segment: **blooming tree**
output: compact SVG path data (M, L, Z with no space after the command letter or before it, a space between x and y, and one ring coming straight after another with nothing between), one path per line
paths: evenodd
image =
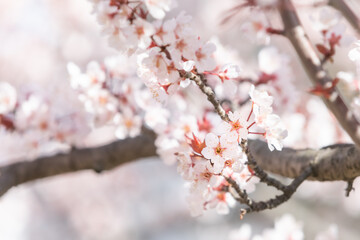
M305 180L322 181L344 181L348 183L346 196L353 190L353 181L360 173L359 155L360 133L360 107L359 86L360 42L355 40L360 32L359 17L343 0L320 1L314 6L307 2L307 7L322 8L314 19L314 29L320 37L317 41L309 38L298 16L295 4L305 4L301 1L279 0L246 0L237 2L223 15L222 24L226 25L245 12L252 14L241 27L244 34L268 45L259 52L258 68L247 72L247 65L229 57L230 51L216 39L208 40L198 34L191 16L183 12L173 17L165 16L179 4L172 0L92 0L93 11L110 46L118 50L118 55L106 58L103 62L91 61L84 70L71 62L67 65L72 92L65 98L54 98L54 92L43 92L32 89L20 91L6 81L0 81L0 140L5 144L0 151L7 164L0 168L0 195L5 194L11 187L33 180L79 170L90 169L100 172L140 158L158 155L167 164L176 164L178 172L189 186L187 200L191 215L198 216L213 208L221 215L237 210L241 219L252 213L274 208L289 200L297 189ZM304 109L301 101L309 101L309 93L321 98L333 116L331 120L339 134L333 139L335 145L314 149L295 150L296 146L302 145L315 135L306 136L306 130L317 117L316 113ZM251 228L246 225L228 235L230 239L304 239L301 225L289 215L275 222L275 228L251 238ZM294 48L302 65L313 85L305 94L296 85L290 57L282 50L270 45L271 38L287 38ZM350 45L354 47L347 53L357 70L353 73L342 71L330 75L326 70L336 59L337 50ZM101 147L87 146L84 140L90 133L104 126L111 126L116 140ZM256 200L251 196L260 182L278 190L280 194L268 199ZM296 139L292 138L286 143L287 136L291 137L299 126L291 123L298 116L305 118L304 129ZM336 239L337 227L331 226L328 231L319 234L316 239ZM348 32L341 14L351 23L356 34ZM266 16L275 11L279 14L279 22L270 21ZM292 178L288 185L272 174ZM343 139L352 140L353 144L335 144ZM327 4L340 11L328 11ZM31 158L31 161L18 161L24 158Z

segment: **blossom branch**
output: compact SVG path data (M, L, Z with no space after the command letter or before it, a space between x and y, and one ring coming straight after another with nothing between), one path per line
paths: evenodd
M226 180L235 191L239 197L235 196L234 197L236 200L243 204L245 204L249 206L252 204L252 198L251 200L245 190L244 191L240 189L239 185L237 184L235 180L234 180L230 177L225 177Z
M201 74L197 75L188 71L185 75L185 77L190 79L194 81L198 85L201 90L208 98L208 99L213 105L216 111L223 120L227 122L229 121L229 118L225 111L221 106L219 102L216 98L214 91L210 87L206 85L204 76ZM256 175L260 178L260 181L265 183L269 186L273 186L279 190L284 191L287 189L282 183L275 179L270 177L270 176L258 166L255 159L252 155L249 148L247 146L247 141L242 141L241 146L248 158L248 163L250 167L254 170Z
M298 17L294 6L290 0L282 0L279 5L279 9L285 30L285 35L290 41L294 47L309 77L314 84L323 86L327 83L332 83L332 79L323 68L321 62L314 49ZM322 99L328 108L334 115L336 117L340 124L349 135L357 146L360 146L360 138L359 130L360 124L345 103L339 94L337 94L336 98L332 99L324 97ZM335 87L333 91L337 91Z
M18 185L35 180L58 175L87 169L99 172L112 169L125 163L134 161L141 158L156 156L156 152L154 144L155 137L154 133L144 130L142 134L136 137L117 141L101 147L81 149L74 149L67 153L44 157L39 158L32 161L23 161L0 167L0 197L4 194L11 188ZM320 149L309 149L297 150L289 148L284 148L281 152L275 151L271 152L268 148L266 143L260 140L249 140L249 147L259 166L266 171L286 177L293 178L298 177L308 166L312 166L313 174L307 180L320 181L336 181L341 180L348 181L360 175L360 150L354 144L340 144L334 145Z

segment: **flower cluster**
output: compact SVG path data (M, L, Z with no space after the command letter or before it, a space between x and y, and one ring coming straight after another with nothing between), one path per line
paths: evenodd
M141 86L139 80L130 75L131 71L125 68L119 68L119 66L125 63L126 59L121 56L117 58L108 58L102 66L96 62L90 62L87 66L86 72L82 73L80 69L73 63L68 63L68 69L70 76L71 86L77 91L79 100L83 102L85 109L91 116L94 127L106 125L112 125L117 127L115 132L117 137L121 139L129 136L133 137L139 134L142 126L142 119L139 113L141 112L135 97L135 92L139 91Z
M222 134L217 134L213 133L223 131L225 125L221 124L215 127L204 118L204 122L198 122L198 135L193 133L191 137L187 137L188 147L187 151L177 153L178 165L178 171L190 184L190 194L188 198L192 215L200 215L204 210L208 209L215 208L219 214L227 214L229 211L229 207L233 206L235 202L234 197L238 197L231 187L226 179L231 178L243 189L250 193L256 189L254 185L259 180L246 165L247 159L239 145L238 139L241 139L239 129L243 127L239 125L238 119L233 118L234 121L226 124L232 124L236 127ZM208 128L201 128L206 120ZM236 112L229 115L239 115Z
M189 16L181 12L176 18L161 21L164 15L173 5L170 0L142 1L105 0L94 0L94 10L103 29L109 36L112 44L131 55L108 58L102 63L91 61L83 72L75 63L68 63L68 70L70 77L71 94L62 89L45 92L30 91L18 92L8 83L0 83L0 130L7 129L16 130L17 137L32 136L25 141L34 148L59 149L59 145L69 150L71 146L83 146L87 136L94 130L104 127L111 128L118 139L137 136L144 125L153 130L157 136L155 143L159 156L168 164L178 163L178 171L190 186L189 204L193 215L199 215L206 209L215 208L220 214L226 214L234 203L234 199L239 197L227 179L232 179L248 194L255 190L255 185L259 180L253 171L247 164L247 156L239 145L251 135L261 135L265 137L271 150L282 150L282 141L286 136L286 131L279 117L272 113L272 98L264 91L260 91L251 86L250 95L252 104L251 111L245 115L243 109L226 110L230 121L221 121L220 117L210 110L206 96L199 94L199 90L186 76L192 75L209 78L207 85L225 93L226 84L236 82L240 76L240 69L238 65L230 63L219 65L214 57L216 46L212 43L204 41L191 29ZM196 106L192 104L194 96L198 96ZM66 98L57 97L56 93L69 96ZM49 142L56 144L50 148L45 143ZM149 13L156 20L150 21ZM186 92L179 89L186 87ZM42 149L37 155L43 154Z
M214 44L202 40L190 26L191 18L182 12L175 18L162 21L164 10L170 9L170 1L140 1L135 3L128 1L105 1L95 1L94 8L99 21L104 27L104 31L109 33L112 44L130 53L135 53L137 60L137 71L144 83L150 90L150 94L160 105L152 104L145 107L145 123L157 133L156 145L158 154L169 164L178 161L178 169L180 173L190 184L190 194L188 198L193 215L200 215L204 209L216 208L219 213L227 213L234 202L234 193L230 193L231 187L225 178L232 178L244 189L249 193L254 190L254 185L258 180L250 168L246 165L247 159L239 145L242 140L246 140L249 134L261 134L248 131L253 126L260 127L266 131L262 134L268 140L270 150L276 149L281 150L282 146L281 140L286 136L286 131L278 116L272 113L272 98L262 92L252 89L250 93L253 103L252 111L247 118L238 111L228 113L230 121L217 124L211 119L220 117L203 113L202 121L197 121L190 108L180 106L187 105L185 95L179 93L179 87L185 88L189 86L190 80L185 77L185 73L200 74L217 78L218 84L237 80L241 74L238 66L234 64L217 65L214 56L216 48ZM255 119L252 124L247 124L254 111ZM158 20L152 21L148 19L148 13ZM150 9L156 5L157 10ZM187 88L187 94L192 91ZM162 107L166 101L166 108Z
M143 79L145 84L151 91L154 98L159 102L163 103L167 101L167 96L174 94L179 87L187 87L190 81L184 77L184 72L193 72L197 74L213 70L217 67L213 55L216 48L214 44L201 39L190 26L191 17L182 12L177 17L163 21L160 19L164 17L164 11L169 9L173 6L172 1L139 1L135 2L127 1L94 1L94 11L105 32L109 34L111 44L117 48L126 51L131 54L135 53L138 59L138 75ZM225 66L218 74L222 80L236 77L237 73L236 67L232 66L231 67ZM149 20L148 13L158 20L153 21Z
M277 150L282 150L282 140L286 137L287 132L283 124L278 116L272 113L272 98L265 91L259 91L252 87L250 94L252 101L252 109L247 118L238 111L228 113L229 118L228 122L223 121L216 126L205 120L207 128L202 128L202 123L198 121L197 133L186 137L190 149L185 149L181 152L176 153L179 164L178 170L183 177L190 182L190 196L188 198L193 215L201 214L204 209L212 208L216 208L219 213L225 214L229 212L229 208L234 204L234 198L238 197L226 179L232 178L242 189L249 193L255 190L255 185L259 180L254 174L252 170L247 164L247 157L243 152L239 144L244 140L248 140L248 135L259 133L249 131L250 127L257 126L265 130L263 134L267 140L270 150L274 150L274 146ZM254 122L250 124L252 113L254 113Z
M250 95L253 105L252 107L255 117L254 119L257 125L265 130L264 135L268 143L269 148L272 152L275 148L281 151L283 146L282 141L287 135L287 131L279 116L272 113L272 108L271 106L273 101L273 97L269 96L267 92L263 91L256 90L254 86L252 86L250 91Z
M21 147L21 151L17 151L10 147L3 148L2 155L7 160L21 156L31 158L46 154L69 150L71 146L84 146L88 135L94 130L104 126L113 127L117 138L133 137L139 134L142 126L143 109L141 107L142 98L135 95L141 93L142 82L135 74L135 70L131 71L131 64L127 57L121 56L106 59L104 63L90 62L87 67L86 72L82 73L79 67L71 62L68 66L71 88L55 86L49 89L30 89L26 88L16 91L14 87L4 82L0 82L0 129L2 133L2 140L9 143L19 142L13 145ZM129 62L129 67L124 63ZM9 149L13 149L10 153Z
M160 19L164 17L166 11L170 10L173 4L171 0L150 0L134 1L112 0L93 0L94 6L94 12L97 16L99 23L103 25L103 32L109 36L109 44L118 49L124 51L136 51L138 48L145 49L151 44L151 40L150 36L155 32L154 26L146 20L147 16L149 13L155 18Z
M2 142L14 143L18 142L8 149L2 147L1 154L3 157L3 161L7 161L13 158L20 157L32 158L42 154L46 154L64 150L64 143L74 145L78 145L82 140L90 131L88 124L88 115L82 108L74 93L70 93L60 89L48 89L48 93L35 89L22 89L22 91L18 91L8 83L1 82L0 87L1 94L0 101L1 110L0 117L0 130L2 133ZM66 105L63 98L51 98L58 95L67 94ZM21 151L16 150L16 147L21 148Z

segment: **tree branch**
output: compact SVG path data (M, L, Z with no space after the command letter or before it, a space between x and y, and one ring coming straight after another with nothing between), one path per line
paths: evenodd
M295 10L294 6L290 0L280 0L279 9L285 30L285 34L294 47L308 75L314 84L323 86L327 83L331 83L332 79L323 68L321 62L314 49L308 37L303 28ZM360 124L345 103L339 94L337 94L336 98L331 100L323 97L322 99L328 108L335 116L342 127L349 135L357 146L360 146Z
M81 149L74 149L68 153L39 158L32 161L26 161L14 163L6 166L0 167L0 197L12 187L35 180L58 175L66 173L89 169L98 172L111 169L128 162L134 161L138 159L152 156L156 156L156 150L154 144L155 134L149 131L145 131L139 136L132 138L117 141L101 147ZM266 143L260 140L249 140L248 144L251 151L259 166L266 171L286 177L293 178L300 176L303 171L311 164L314 174L308 179L316 181L332 181L341 180L348 181L360 176L360 150L352 144L334 145L317 150L311 149L296 150L289 148L285 148L280 152L276 151L270 152Z
M271 177L260 167L259 166L252 153L248 145L248 143L249 141L245 142L242 142L241 144L243 149L244 149L248 159L248 164L253 170L256 174L256 175L260 180L260 181L265 183L269 186L272 186L281 191L285 192L287 188L287 186L286 186L276 179L275 179Z
M26 182L66 173L89 169L91 169L99 173L104 170L109 170L119 165L139 159L156 155L156 149L154 143L156 137L154 133L148 130L144 130L142 135L132 138L116 141L104 146L92 148L74 149L67 153L44 157L39 158L32 161L24 161L11 164L6 166L0 167L0 196L7 192L10 188Z
M285 191L282 194L275 197L266 201L261 201L257 202L253 201L248 207L244 209L245 213L262 211L267 209L271 209L276 207L280 205L290 199L297 189L308 177L312 175L313 171L311 166L308 166L298 177L293 180L291 184L287 186Z
M270 152L265 142L258 140L249 141L249 146L254 157L261 168L267 171L289 178L295 178L301 175L301 174L308 166L312 166L313 170L313 175L307 179L309 180L322 181L334 181L341 180L348 181L360 176L360 149L352 144L339 144L326 147L317 150L313 149L307 149L297 150L290 148L285 148L281 151L276 151Z

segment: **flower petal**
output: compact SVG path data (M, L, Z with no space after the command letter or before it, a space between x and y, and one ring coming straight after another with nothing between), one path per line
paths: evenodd
M213 133L209 133L208 135L207 133L205 140L206 146L214 148L217 147L218 143L219 145L219 140L218 136Z

